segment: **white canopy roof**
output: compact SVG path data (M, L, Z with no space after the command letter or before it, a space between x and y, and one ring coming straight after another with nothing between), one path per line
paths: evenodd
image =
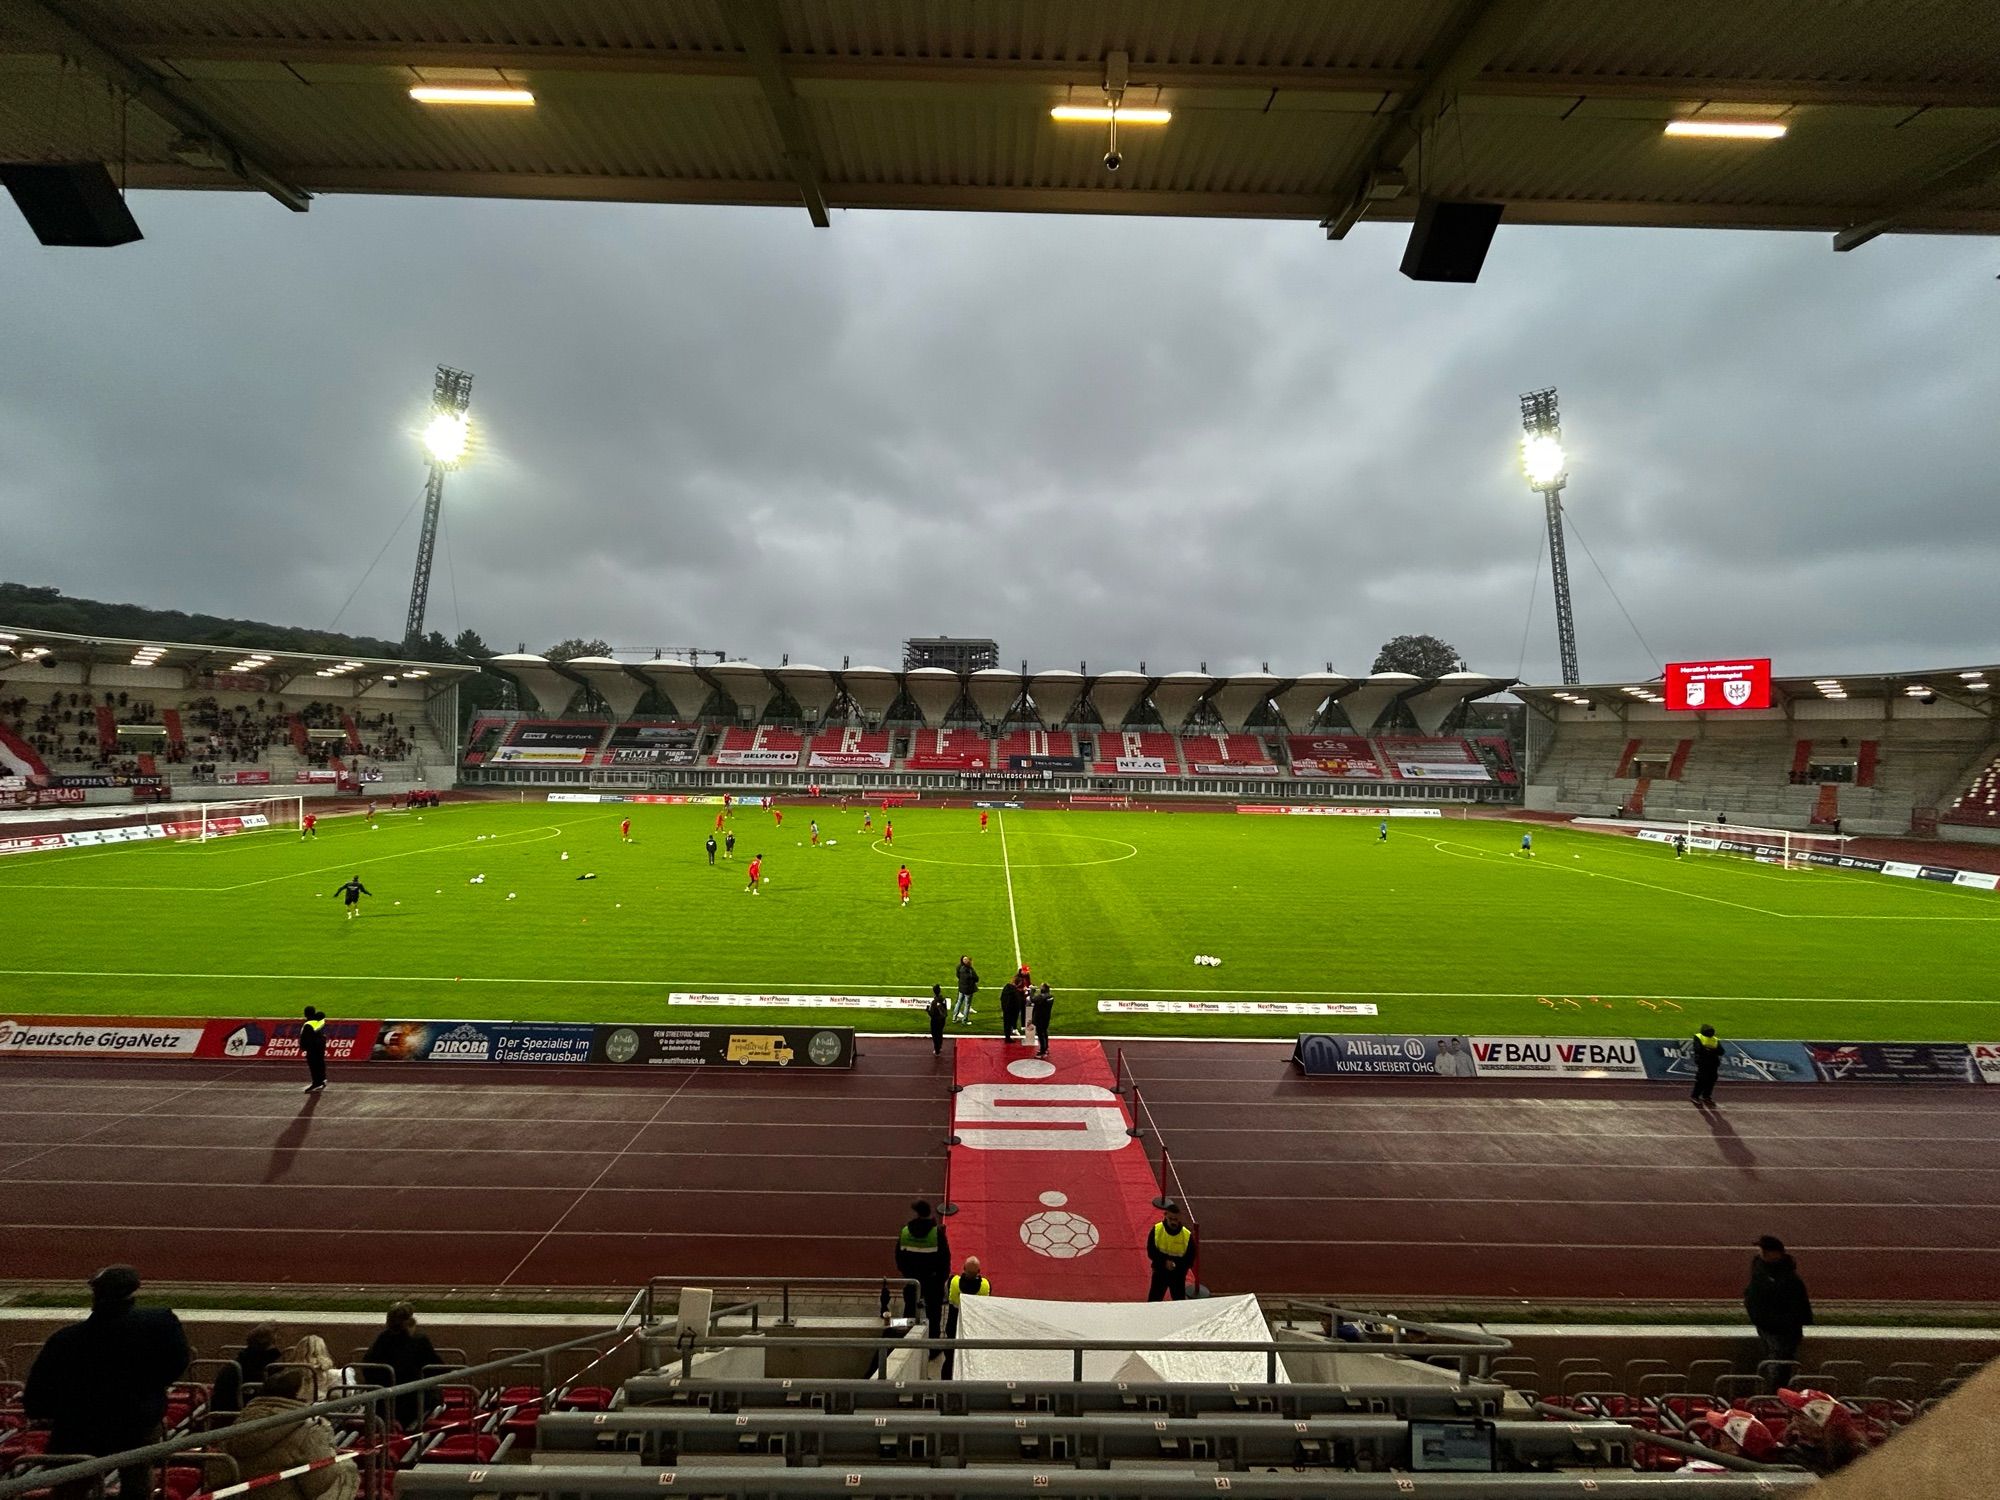
M1045 1340L1050 1339L1131 1340L1132 1348L1085 1352L1083 1375L1085 1381L1264 1383L1267 1369L1265 1355L1245 1352L1195 1352L1172 1347L1177 1343L1270 1341L1274 1336L1253 1295L1156 1303L1090 1303L971 1296L962 1300L958 1333L961 1339ZM1066 1382L1073 1377L1072 1354L1059 1350L1023 1351L967 1350L955 1360L955 1379ZM1277 1379L1288 1380L1281 1361Z

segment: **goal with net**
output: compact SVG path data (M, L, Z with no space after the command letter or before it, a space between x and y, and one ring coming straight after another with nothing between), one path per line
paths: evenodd
M1840 835L1763 828L1733 824L1688 821L1684 833L1686 854L1743 858L1793 869L1836 864L1846 840Z
M184 842L201 842L242 833L300 827L303 814L303 798L299 794L238 801L221 801L187 804L168 810L163 822L171 837Z

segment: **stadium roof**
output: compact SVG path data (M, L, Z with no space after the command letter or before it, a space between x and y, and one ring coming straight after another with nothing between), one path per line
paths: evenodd
M1912 672L1772 677L1773 709L1785 709L1795 702L1912 699L1931 698L2000 716L2000 663L1984 667L1962 666ZM1622 714L1634 705L1664 706L1663 679L1656 677L1649 680L1578 685L1516 685L1515 695L1547 712L1558 712L1563 705L1615 710ZM1723 717L1742 711L1721 710ZM1703 711L1694 711L1694 717L1709 716Z
M356 657L236 646L87 636L20 627L0 626L0 677L17 684L23 680L18 671L24 664L72 664L179 669L191 678L206 673L239 673L282 680L311 675L354 682L356 695L378 683L419 681L435 687L477 673L476 665Z
M119 160L133 187L255 187L298 209L326 191L804 207L822 225L833 208L903 208L1295 218L1344 230L1358 217L1407 219L1420 195L1505 203L1510 223L1820 228L1857 244L1885 230L2000 233L2000 6L1981 0L1828 5L1824 0L1362 0L1340 6L1305 0L1009 0L462 0L18 0L0 10L0 160ZM1105 126L1053 122L1054 104L1098 105L1123 66L1125 107L1167 107L1171 123L1123 131L1124 170L1104 170ZM1667 139L1667 121L1693 119L1783 123L1790 134L1773 141ZM522 88L532 108L450 107L413 102L415 85ZM122 113L104 79L131 99Z
M1265 701L1274 699L1293 727L1303 729L1329 699L1373 725L1393 703L1406 703L1419 726L1432 733L1455 706L1510 688L1516 679L1462 671L1429 678L1394 672L1349 676L1329 672L1280 677L1261 671L1212 676L1204 672L1149 673L1122 669L1087 673L1062 668L1028 672L997 668L962 673L936 668L761 666L738 660L702 667L665 659L637 662L591 657L555 661L528 652L493 656L487 665L514 678L546 713L563 713L584 685L599 693L619 717L629 717L644 687L657 685L683 717L696 718L716 687L753 718L765 711L781 682L810 716L822 715L837 697L834 684L872 718L882 717L907 689L926 724L943 723L964 688L984 717L1000 720L1027 694L1045 724L1067 723L1087 695L1108 727L1116 728L1149 696L1169 731L1180 732L1198 704L1207 701L1229 731L1242 730Z

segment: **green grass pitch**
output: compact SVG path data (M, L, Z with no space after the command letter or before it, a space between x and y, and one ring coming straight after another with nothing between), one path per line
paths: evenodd
M997 991L1019 951L1059 993L1058 1027L1073 1034L1285 1035L1308 1029L1672 1036L1709 1020L1729 1035L1825 1039L1989 1039L2000 1035L2000 994L1990 980L2000 941L2000 896L1861 874L1791 872L1538 825L1532 860L1517 853L1523 824L1477 820L1394 819L1384 843L1373 819L1044 811L998 813L984 835L972 810L897 810L894 850L836 805L736 811L737 858L709 868L701 845L715 811L698 807L492 803L325 820L315 841L287 830L194 844L159 843L13 857L0 865L2 1013L289 1014L309 1000L337 1015L431 1018L744 1020L751 1014L666 1006L669 991L918 994L950 981L958 954L971 953L985 980L978 1027L997 1019ZM1375 1018L1098 1015L1104 997L1357 1001L1380 1006ZM921 1029L915 1011L754 1012L765 1020L835 1020L867 1029ZM373 891L360 920L344 920L333 888L354 873ZM895 899L895 868L906 859L915 883L907 908ZM761 852L769 883L748 895L745 865ZM826 847L805 846L816 813Z

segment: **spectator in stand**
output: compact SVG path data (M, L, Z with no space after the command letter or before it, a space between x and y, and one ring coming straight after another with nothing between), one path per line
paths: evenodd
M168 1387L187 1370L192 1354L178 1318L168 1309L135 1307L141 1277L130 1265L111 1265L100 1270L89 1281L93 1306L87 1319L59 1329L46 1341L30 1368L23 1395L25 1414L52 1427L49 1451L105 1457L159 1440ZM132 1498L150 1494L151 1465L143 1463L119 1469L121 1493ZM85 1481L76 1491L87 1492L95 1482Z
M1763 1344L1764 1364L1777 1366L1767 1372L1768 1389L1774 1393L1787 1384L1795 1368L1804 1329L1814 1321L1808 1290L1782 1240L1768 1234L1759 1239L1744 1294L1744 1307Z
M276 1326L270 1323L263 1323L254 1327L247 1336L245 1347L219 1373L212 1389L210 1401L211 1410L220 1413L232 1413L242 1409L244 1389L261 1384L269 1367L280 1359Z
M428 1367L441 1363L432 1341L417 1329L416 1313L408 1302L398 1302L388 1310L385 1326L370 1346L363 1363L370 1366L385 1366L393 1372L395 1385L406 1384L423 1378ZM413 1429L420 1420L424 1409L436 1399L424 1393L411 1393L397 1398L395 1409L396 1418L405 1430Z
M298 1340L285 1355L284 1365L302 1372L305 1383L300 1393L301 1399L314 1404L327 1400L338 1386L354 1383L347 1372L335 1364L324 1339L317 1335L306 1335Z
M332 1462L336 1452L330 1425L321 1419L302 1418L254 1433L235 1430L252 1422L299 1412L312 1402L307 1375L303 1370L287 1367L271 1371L260 1394L245 1408L234 1426L216 1434L215 1446L235 1459L245 1481L312 1464L322 1465L281 1482L262 1486L255 1493L263 1500L353 1500L359 1489L359 1473L351 1461Z

